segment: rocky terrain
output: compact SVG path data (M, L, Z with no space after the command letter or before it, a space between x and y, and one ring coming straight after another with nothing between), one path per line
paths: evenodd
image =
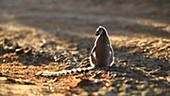
M170 94L170 17L170 4L169 0L155 0L151 1L145 0L96 0L48 0L0 0L0 78L0 96L73 96L133 96L169 96ZM112 43L113 49L114 47L116 61L112 68L106 70L100 69L96 69L86 72L69 75L63 75L56 77L47 77L37 76L36 74L45 70L54 71L76 68L81 68L89 66L88 56L96 38L94 34L96 29L100 25L105 26L108 30Z

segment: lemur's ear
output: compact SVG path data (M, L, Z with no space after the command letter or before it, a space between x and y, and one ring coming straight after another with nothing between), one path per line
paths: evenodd
M100 29L100 25L96 30L95 36L96 34L96 36L100 35L101 27Z
M97 36L101 34L105 31L105 28L103 26L99 26L96 30L96 31L95 35Z
M95 34L96 36L100 35L100 32L98 31L97 30Z

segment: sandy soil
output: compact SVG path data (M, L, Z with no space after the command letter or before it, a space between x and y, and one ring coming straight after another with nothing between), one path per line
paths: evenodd
M170 21L170 4L169 0L157 0L153 1L143 0L97 0L70 0L72 1L64 0L0 0L0 78L0 95L4 96L63 96L67 95L96 96L100 95L107 96L137 95L148 96L153 96L157 95L168 96L170 95ZM87 72L55 77L45 77L37 76L36 73L44 70L55 71L89 66L89 62L87 58L93 45L95 39L94 32L99 25L105 26L108 30L115 53L116 61L112 68L108 70L96 69Z

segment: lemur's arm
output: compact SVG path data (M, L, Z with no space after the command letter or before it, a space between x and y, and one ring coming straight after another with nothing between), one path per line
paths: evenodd
M90 56L92 56L92 55L96 49L96 48L95 44L90 53Z
M111 45L110 44L110 48L111 54L109 62L110 62L110 66L112 66L114 64L115 60L113 49Z
M90 65L94 64L92 65L96 64L96 60L93 54L95 52L96 48L96 47L95 45L91 51L90 56L90 63L93 63Z

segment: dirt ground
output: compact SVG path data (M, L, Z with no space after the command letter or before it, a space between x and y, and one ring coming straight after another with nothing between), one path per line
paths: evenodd
M73 96L133 96L170 96L170 0L0 0L0 96ZM100 69L96 69L86 72L69 75L63 75L56 77L48 77L36 76L37 72L41 72L45 70L56 71L65 69L80 68L89 66L88 56L93 45L95 38L94 34L96 29L99 25L105 26L108 30L111 39L115 54L116 61L112 68L106 70Z

